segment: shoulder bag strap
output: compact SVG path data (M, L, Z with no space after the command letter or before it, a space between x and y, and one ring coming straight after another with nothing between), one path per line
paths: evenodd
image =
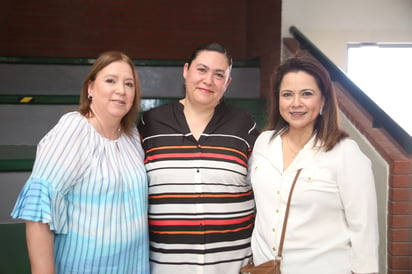
M280 242L278 250L278 254L276 259L282 260L282 255L284 239L286 230L289 212L290 205L293 191L298 178L300 173L302 169L298 169L294 178L290 191L287 203L282 230Z

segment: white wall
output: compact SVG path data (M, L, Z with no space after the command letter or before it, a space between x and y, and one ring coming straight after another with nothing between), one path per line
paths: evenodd
M346 71L346 55L348 42L412 42L412 0L296 0L282 0L282 37L291 37L289 30L290 26L295 26L310 40L333 62L342 69Z
M358 131L344 114L340 112L341 124L342 126L357 143L364 154L366 154L371 160L375 181L378 209L378 214L379 236L380 240L379 247L379 255L380 257L379 264L380 274L387 273L386 249L387 241L387 233L386 229L387 225L387 209L389 170L389 165L362 134Z

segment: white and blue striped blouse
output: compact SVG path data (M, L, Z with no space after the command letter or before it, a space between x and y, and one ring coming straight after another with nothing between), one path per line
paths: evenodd
M132 138L124 134L116 140L109 140L98 134L87 119L77 112L71 112L62 116L58 123L39 143L32 173L22 190L12 213L12 217L27 220L48 223L55 234L55 244L54 248L56 268L57 273L149 273L147 207L147 180L143 160L143 154L137 130L134 130Z

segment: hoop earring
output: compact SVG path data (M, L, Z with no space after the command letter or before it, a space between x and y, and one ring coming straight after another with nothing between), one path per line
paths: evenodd
M89 101L92 101L92 96L91 95L87 95L89 96L87 97Z

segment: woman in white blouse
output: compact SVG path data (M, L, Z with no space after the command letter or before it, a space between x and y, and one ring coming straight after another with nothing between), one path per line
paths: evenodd
M147 200L147 180L143 160L143 152L135 123L138 115L140 103L140 86L135 67L131 59L123 53L113 51L102 54L95 62L85 80L81 91L79 111L70 112L62 116L59 121L42 139L38 145L36 157L32 173L22 190L11 216L26 220L27 244L33 274L66 273L149 273L148 247Z
M287 200L293 179L298 169L302 169L294 189L286 232L281 265L282 273L299 274L308 273L327 274L372 273L378 272L378 232L376 194L370 160L361 151L356 143L338 126L338 108L331 81L327 72L320 64L308 57L296 57L287 60L278 68L275 79L273 92L270 97L268 130L263 132L257 140L250 161L250 179L254 192L257 212L252 239L252 251L255 265L274 259L277 253Z

